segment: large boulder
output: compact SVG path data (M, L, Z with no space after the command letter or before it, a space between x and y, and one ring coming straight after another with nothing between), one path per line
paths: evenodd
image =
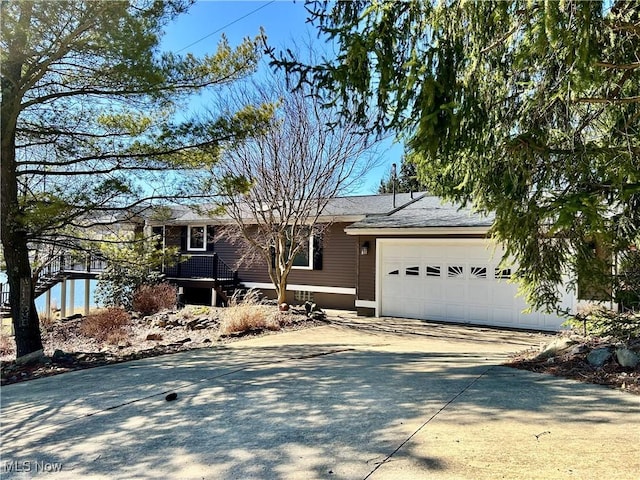
M45 358L43 350L41 349L30 353L23 356L19 357L15 360L16 365L23 365L34 364L43 362Z
M590 365L598 367L602 366L612 357L612 353L610 348L606 347L598 348L591 351L587 356L587 360Z
M557 356L565 352L571 347L577 343L576 341L568 337L558 337L544 347L542 351L538 354L537 359L544 359L552 357Z
M615 353L617 360L621 367L635 368L640 362L640 357L634 352L626 348L618 348Z

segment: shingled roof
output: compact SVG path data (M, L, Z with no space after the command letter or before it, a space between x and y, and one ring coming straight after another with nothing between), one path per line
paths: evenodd
M472 210L449 202L443 202L441 198L421 193L403 193L394 195L388 194L331 198L321 214L320 221L333 221L354 222L347 229L347 233L356 235L365 230L444 228L467 227L478 227L488 229L493 221L493 216L483 216ZM206 211L214 211L215 205L192 208L182 206L172 207L167 218L150 222L180 225L201 223L220 224L231 222L231 218L224 214L208 215Z
M402 193L395 196L395 202L392 194L336 197L329 200L321 215L320 221L333 221L337 220L352 222L362 220L368 215L375 215L388 214L401 206L405 206L421 196L421 194ZM224 214L217 214L207 215L208 211L215 211L217 205L212 204L208 205L202 205L195 208L184 206L171 206L168 213L163 219L150 220L151 223L182 224L209 223L214 224L231 222L230 217Z
M488 228L492 225L494 217L482 215L470 209L448 202L444 202L440 197L425 195L420 196L411 202L385 214L379 215L369 215L362 220L356 222L347 228L348 233L357 234L362 230L379 229L414 229L437 228L472 227Z

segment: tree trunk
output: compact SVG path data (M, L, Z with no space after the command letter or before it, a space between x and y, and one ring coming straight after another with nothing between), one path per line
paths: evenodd
M27 28L23 28L24 34L17 36L17 41L12 45L7 60L3 66L2 91L2 100L0 116L0 156L1 160L0 173L0 223L2 227L0 234L5 261L10 292L10 303L15 335L17 355L19 357L38 350L42 348L39 320L35 306L32 276L28 246L28 234L21 220L22 214L18 197L18 176L16 160L15 135L21 100L17 87L20 83L23 55L19 55L24 48L25 38ZM23 26L28 24L31 14L31 4L25 2L19 23Z
M277 293L278 295L278 305L283 304L281 303L286 303L286 283L281 281L278 285Z
M15 164L15 148L11 148L13 142L7 142L3 134L1 154L2 159L1 174L0 222L2 226L1 237L10 291L10 304L15 334L15 338L18 357L42 349L42 343L39 325L39 320L35 306L35 301L28 247L27 234L20 221L20 208L18 203ZM2 124L6 120L3 115Z

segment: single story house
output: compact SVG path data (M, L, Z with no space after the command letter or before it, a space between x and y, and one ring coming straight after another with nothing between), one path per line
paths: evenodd
M321 238L310 238L309 254L303 262L295 266L288 279L289 302L315 301L320 307L357 310L359 315L404 317L543 330L559 330L565 318L540 312L522 313L527 304L517 294L517 285L508 282L512 269L498 268L503 250L486 237L493 219L426 194L403 193L333 198L321 214L320 221L331 225ZM177 247L186 260L165 270L167 278L181 288L188 303L210 303L215 296L215 287L221 283L234 281L248 288L256 288L273 298L275 293L267 273L267 266L262 264L242 265L238 263L238 245L227 241L218 234L220 227L231 222L223 216L212 218L187 208L176 208L162 220L147 220L154 233L162 235L163 245ZM561 308L575 311L577 299L573 293L564 293Z

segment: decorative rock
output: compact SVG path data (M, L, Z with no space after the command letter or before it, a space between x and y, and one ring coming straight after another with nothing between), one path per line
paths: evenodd
M208 328L208 319L204 318L197 318L186 323L186 328L189 330L201 330L207 328Z
M170 316L166 322L166 325L175 327L181 325L181 324L180 320L176 317L174 316Z
M579 344L572 348L569 352L572 355L577 355L585 353L589 350L588 346L584 344Z
M616 352L616 358L621 367L635 368L640 362L640 357L634 352L626 348L617 348L615 354Z
M195 330L199 322L199 319L193 319L195 320L188 321L185 326L188 330Z
M590 365L597 366L601 366L605 363L611 358L612 354L609 348L598 348L591 351L587 356L587 360Z
M545 346L541 352L537 357L539 359L543 359L555 356L562 352L563 352L576 343L575 341L567 337L561 337L555 339L550 343Z
M66 356L65 352L59 349L56 349L51 357L55 360L62 358L63 358Z
M44 358L43 348L23 356L19 357L15 360L16 365L25 365L29 364L38 363L42 361Z
M289 306L288 304L284 302L279 305L279 310L282 311L287 311L289 310Z
M72 363L74 360L73 356L58 349L54 351L54 353L52 357L53 362L58 363Z
M310 318L314 320L324 320L326 319L326 315L323 311L319 310L321 311L316 311L311 313Z

